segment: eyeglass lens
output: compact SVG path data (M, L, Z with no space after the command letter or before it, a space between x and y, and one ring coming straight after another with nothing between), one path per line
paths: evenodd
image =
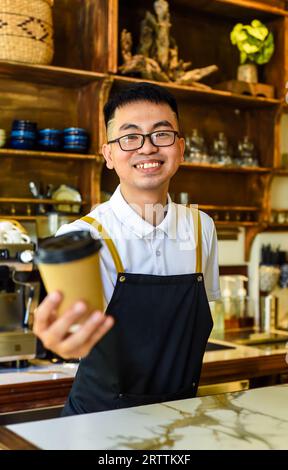
M138 149L142 147L144 143L145 136L140 134L130 134L120 138L119 141L122 150L133 150ZM150 136L152 143L156 146L166 146L173 145L175 138L175 133L171 131L159 131L152 133L151 132Z

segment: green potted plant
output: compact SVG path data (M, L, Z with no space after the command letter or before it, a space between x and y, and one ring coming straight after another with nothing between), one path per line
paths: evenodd
M258 83L258 74L257 65L262 65L269 62L274 52L274 40L272 32L269 32L268 28L258 20L254 19L250 25L244 25L240 23L236 24L230 34L231 43L237 46L240 53L240 63L237 74L237 79L240 80L252 83Z

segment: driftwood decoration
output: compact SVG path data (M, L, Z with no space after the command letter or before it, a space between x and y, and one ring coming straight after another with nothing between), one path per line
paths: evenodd
M170 27L171 29L169 6L168 1L164 0L156 0L154 3L155 14L146 10L145 18L142 20L140 30L140 39L137 54L132 55L132 47L133 43L131 33L124 29L121 33L121 51L124 64L119 67L119 71L124 75L135 74L140 74L142 78L155 81L166 82L172 81L179 84L193 86L202 89L210 89L207 85L197 83L203 78L218 70L216 64L201 68L189 70L191 66L191 62L185 62L179 58L178 51L178 47L174 38L170 36Z

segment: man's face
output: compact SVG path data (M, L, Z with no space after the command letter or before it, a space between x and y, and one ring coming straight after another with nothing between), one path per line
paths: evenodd
M111 144L105 144L103 147L103 154L109 169L114 169L119 176L121 185L135 189L150 190L154 190L168 188L169 182L171 178L176 172L181 162L184 158L184 139L176 136L174 145L164 147L158 147L152 144L147 136L141 149L130 151L123 151L120 147L118 142ZM170 107L166 104L156 104L144 101L140 101L124 105L125 106L116 109L114 119L110 121L107 132L109 141L128 134L139 133L145 134L161 130L172 130L179 131L177 117Z

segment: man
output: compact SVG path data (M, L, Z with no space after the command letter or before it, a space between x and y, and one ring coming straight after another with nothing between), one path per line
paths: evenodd
M58 235L73 230L90 230L93 236L99 237L100 226L106 231L101 252L101 270L107 316L97 311L74 333L69 333L70 326L82 315L86 315L86 306L80 300L57 320L57 308L61 301L61 293L56 292L47 297L38 308L35 318L34 331L47 347L65 358L82 357L76 377L64 411L66 415L104 410L191 397L196 394L205 347L212 328L212 321L208 302L220 297L217 257L217 240L213 221L207 214L173 203L168 193L169 182L184 158L184 139L180 136L176 101L164 88L146 83L139 83L111 98L104 107L108 142L102 146L107 168L115 170L121 182L109 201L92 210L88 216L60 228ZM114 263L106 238L111 236L118 259L118 265Z

